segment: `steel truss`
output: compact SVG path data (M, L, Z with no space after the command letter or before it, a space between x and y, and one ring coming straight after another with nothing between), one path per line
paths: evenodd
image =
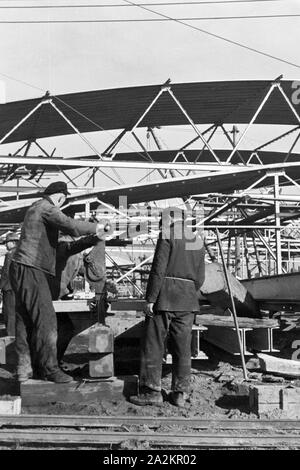
M50 94L46 94L36 106L7 132L0 140L0 144L4 144L10 136L43 106L51 106L99 159L96 166L92 167L92 162L85 167L83 161L79 161L84 173L90 171L85 185L95 186L95 176L98 171L115 183L120 183L105 172L103 168L128 168L128 162L117 162L115 158L119 147L127 134L131 135L138 147L137 153L142 152L145 162L134 162L134 168L147 169L147 164L150 171L139 181L142 181L156 171L165 179L179 175L187 177L201 166L203 171L236 170L240 167L256 165L264 166L260 152L273 144L294 134L293 141L285 155L284 164L288 161L300 138L300 116L282 87L279 79L272 81L250 121L237 139L238 131L236 125L231 132L223 123L212 123L206 130L201 130L175 94L169 81L163 84L155 97L127 128L123 129L104 150L97 149L79 130ZM300 241L282 237L282 233L289 220L299 217L296 210L298 198L290 203L281 199L280 189L286 185L293 185L300 189L298 182L281 170L263 176L245 190L237 193L233 187L231 194L221 195L212 195L193 201L188 194L184 202L195 208L201 205L204 213L202 220L196 222L196 227L203 227L207 232L208 245L215 246L215 240L211 228L215 226L221 230L227 254L227 263L238 276L243 276L245 269L247 277L258 275L290 271L292 263L297 267L299 262L297 255ZM180 147L171 161L164 165L154 163L148 148L151 138L157 150L162 150L163 146L154 126L146 129L146 143L136 132L154 106L159 106L159 100L163 94L167 94L185 117L187 124L194 132L194 137ZM280 93L286 105L294 116L298 124L276 137L253 149L248 158L243 155L242 145L273 93ZM35 160L43 167L43 157L53 158L58 171L76 188L76 180L81 174L71 178L62 167L63 159L54 160L54 152L48 153L39 142L33 139L26 142L12 156L17 158L13 164L9 164L9 158L0 170L6 169L7 175L4 182L12 179L17 176L17 169L25 165L32 145L36 145L44 156ZM217 130L221 130L232 148L225 162L221 160L212 142ZM196 141L203 144L193 162L189 161L185 153ZM264 179L268 179L268 187L271 193L264 195L253 191ZM41 179L47 170L43 170L37 173L32 172L29 176L33 184L40 186ZM208 151L214 162L209 164L203 160L204 151ZM132 269L128 274L122 274L120 281L136 271ZM140 271L142 264L137 263L136 270ZM238 163L233 164L233 157L238 157ZM153 233L148 238L153 242ZM123 180L116 174L118 180Z

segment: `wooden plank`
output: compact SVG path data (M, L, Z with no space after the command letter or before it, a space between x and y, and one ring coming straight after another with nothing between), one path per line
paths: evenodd
M231 316L226 316L207 314L198 314L196 317L196 324L207 326L211 325L216 326L230 327L234 328L234 322ZM241 317L238 320L240 328L250 328L254 329L259 328L275 328L279 326L279 321L275 319L257 319Z
M272 356L266 354L258 353L257 355L260 362L260 366L263 371L290 377L300 377L300 361L296 361L292 360L284 359Z
M90 403L105 399L112 400L122 400L131 395L137 394L138 388L138 380L137 376L122 376L122 377L104 381L80 382L72 382L64 384L57 384L50 382L35 380L31 380L21 383L20 390L22 401L22 406L40 406L52 403Z
M77 299L79 300L74 300L64 301L60 300L56 301L53 301L53 305L56 313L80 312L84 312L89 313L90 309L89 304L90 300L86 299L82 300L83 299Z

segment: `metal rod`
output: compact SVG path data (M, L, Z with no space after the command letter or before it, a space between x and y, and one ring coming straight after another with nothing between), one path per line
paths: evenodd
M48 100L43 100L27 114L24 118L9 131L6 135L1 138L0 143L1 144L17 129L33 114L39 109L42 105L51 102Z
M143 291L133 282L127 274L124 274L123 277L125 277L134 288L138 291L140 295L143 295ZM122 271L118 265L108 253L106 253L106 256L119 271L120 272Z
M236 330L239 347L242 364L244 379L248 381L248 378L245 360L242 343L240 335L237 315L234 301L230 283L229 277L226 265L222 246L218 229L216 229L216 233L220 252L223 268L224 273L229 294L232 306L232 313Z
M196 227L206 222L211 220L217 216L218 215L222 213L229 208L238 203L238 199L235 200L231 202L227 202L224 204L212 214L203 219L202 221L196 224ZM237 196L240 197L244 195L248 193L246 192L252 189L257 185L264 179L268 176L264 175L261 177L247 188L241 192L241 193Z
M235 153L248 132L249 128L251 127L254 122L270 96L274 89L276 85L276 84L273 83L269 89L266 95L259 106L252 118L250 122L242 134L240 138L237 142L231 153L227 159L225 163L229 163Z
M258 267L259 275L262 276L263 274L260 258L259 260L259 254L255 238L254 234L252 232L251 236L253 241L253 245L256 258L257 265Z
M252 278L251 277L251 271L250 266L249 253L247 241L247 236L245 232L243 236L244 242L244 250L246 263L247 275L248 279Z
M221 165L222 163L208 142L204 137L203 135L189 115L180 102L176 97L171 89L167 89L170 95L174 100L177 105L183 113L189 122L196 133L200 138L202 141L206 146L213 156L217 162Z
M227 269L229 269L230 265L230 257L231 247L231 243L232 239L231 232L229 232L228 239L228 243L227 260Z
M128 278L128 275L131 274L142 266L147 263L153 258L153 254L150 255L152 256L150 256L137 265L131 269L126 273L124 274L119 278L115 281L117 283L124 279L124 278Z

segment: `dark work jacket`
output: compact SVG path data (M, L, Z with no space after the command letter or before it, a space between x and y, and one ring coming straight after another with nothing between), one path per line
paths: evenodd
M146 292L146 301L150 303L155 303L155 310L172 311L189 311L194 312L199 311L199 304L196 292L200 287L204 281L204 272L205 266L204 261L205 251L202 239L194 234L187 226L184 231L182 222L176 222L171 226L169 235L161 233L157 243ZM182 232L182 237L178 236Z
M7 291L12 290L11 281L10 283L9 274L9 269L13 254L14 254L15 250L15 248L13 248L13 249L7 252L5 256L4 263L2 268L0 284L0 289L3 291Z
M56 272L55 277L49 278L49 284L53 300L57 300L65 295L70 293L69 287L72 282L78 273L82 264L82 256L81 252L95 245L99 240L97 236L91 235L90 236L84 237L77 240L74 240L69 236L60 237L58 243L56 259Z
M12 260L19 263L39 269L55 277L56 253L59 231L72 236L77 237L96 233L97 224L84 221L75 220L67 216L57 207L53 203L50 198L46 197L36 202L27 210L24 221L22 226L20 239Z

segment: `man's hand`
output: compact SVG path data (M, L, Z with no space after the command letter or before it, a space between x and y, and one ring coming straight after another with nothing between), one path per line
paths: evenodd
M109 222L105 221L101 221L97 223L96 232L96 234L99 240L105 240L107 235L110 235L113 231L112 225Z
M146 303L145 309L145 313L147 317L148 316L152 318L154 316L154 312L153 307L154 307L154 303Z

